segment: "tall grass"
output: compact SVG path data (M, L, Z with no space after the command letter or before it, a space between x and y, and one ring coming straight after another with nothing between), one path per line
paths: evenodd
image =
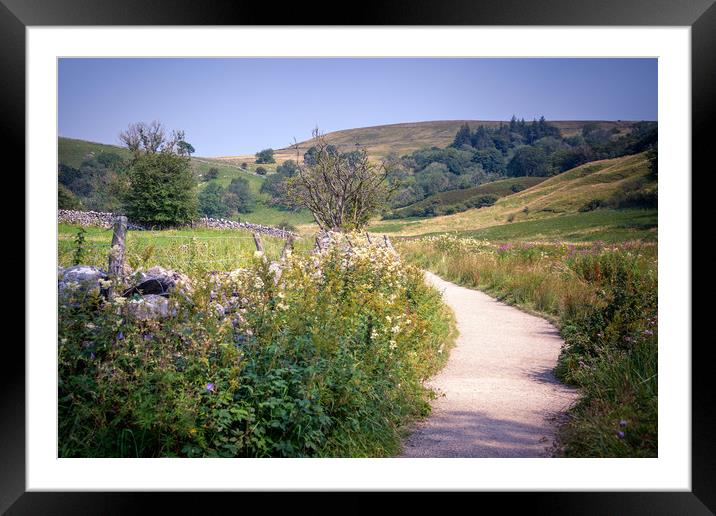
M581 387L581 397L561 431L562 453L568 456L595 457L648 457L657 455L657 267L655 244L629 243L615 245L593 244L572 245L562 244L496 243L472 239L441 236L398 242L398 248L406 259L443 277L467 286L481 289L505 301L549 318L559 326L565 342L555 373L561 380Z
M223 271L232 270L252 262L256 248L252 234L246 231L203 229L183 229L179 230L144 231L128 231L126 241L126 263L134 269L156 265L189 273L214 270ZM83 228L82 257L82 264L106 268L112 236L112 229L93 228ZM81 228L66 224L58 224L58 261L60 266L69 266L74 264L78 248L77 235ZM274 260L278 259L286 242L281 238L261 235L267 258ZM297 253L311 249L313 241L307 237L294 241Z

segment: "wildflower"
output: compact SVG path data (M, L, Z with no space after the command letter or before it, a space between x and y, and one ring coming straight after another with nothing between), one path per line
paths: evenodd
M205 390L208 392L214 392L215 388L215 384L213 383L207 383L205 387Z
M117 296L119 297L114 298L113 302L118 306L120 306L120 307L125 305L127 300L125 297Z
M91 329L90 330L97 328L95 327L97 326L90 322L85 325L87 329Z
M619 439L623 439L625 437L625 433L623 431L620 431L616 432L616 434Z
M189 432L191 433L189 434L194 434L198 431L197 430L196 428L191 428Z
M96 357L95 353L93 352L91 352L90 355L90 359L94 360Z
M119 340L123 340L124 339L124 335L122 331L119 331L116 337L118 341Z
M112 286L112 282L109 280L100 279L99 282L101 288L106 289L110 288Z
M627 425L627 421L622 419L621 421L620 419L619 425L621 428L625 428Z

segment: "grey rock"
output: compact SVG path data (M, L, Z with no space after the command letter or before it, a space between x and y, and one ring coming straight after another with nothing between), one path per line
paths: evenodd
M127 310L130 315L138 319L143 320L165 318L176 315L176 310L170 307L170 303L168 299L162 296L153 294L149 294L137 299L133 299L127 302Z
M108 276L105 271L97 267L82 265L78 265L67 268L58 268L58 293L61 299L72 293L89 294L93 293L98 294L104 294L105 290L100 283L101 280L107 280Z

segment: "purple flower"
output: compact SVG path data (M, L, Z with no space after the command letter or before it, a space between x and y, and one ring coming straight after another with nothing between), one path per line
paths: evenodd
M119 332L116 337L118 341L119 340L123 340L124 339L124 335L122 331L119 331Z
M94 360L96 357L95 353L93 351L90 355L90 359Z
M215 386L214 383L207 383L205 387L206 391L211 392L212 392L215 390Z
M152 333L148 333L148 334L143 335L144 340L146 340L148 341L153 339L154 335Z
M616 434L618 438L623 439L625 437L625 433L622 431L618 431Z
M621 428L625 428L627 425L627 421L622 419L621 421L620 419L619 425Z

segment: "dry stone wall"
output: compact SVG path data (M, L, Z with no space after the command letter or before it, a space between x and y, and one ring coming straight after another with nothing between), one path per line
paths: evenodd
M264 225L245 222L240 222L224 219L206 218L202 218L185 227L204 227L216 229L229 229L244 230L267 235L286 239L290 237L297 237L296 233L279 228ZM112 228L118 215L113 213L89 211L58 210L58 222L73 224L84 226L95 226L105 228ZM130 222L127 229L134 230L146 230L151 228L139 224Z

